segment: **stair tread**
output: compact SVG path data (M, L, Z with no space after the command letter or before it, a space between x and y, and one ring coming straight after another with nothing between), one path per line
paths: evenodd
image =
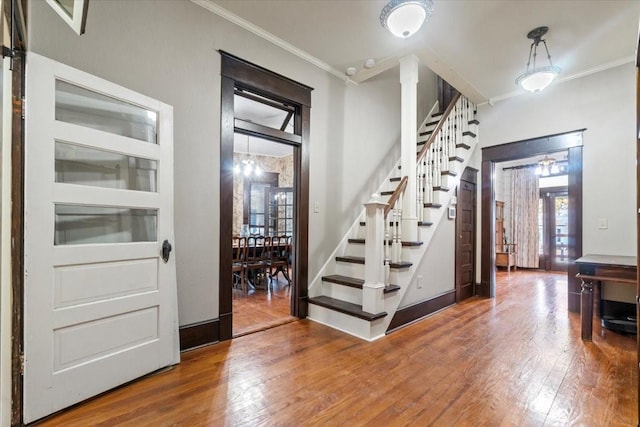
M451 156L450 158L449 156L449 161L457 161L461 163L464 162L464 159L458 156Z
M468 131L466 131L461 134L464 136L470 136L474 138L477 136L474 132Z
M401 289L400 286L391 284L386 286L385 287L383 292L385 293L385 294L393 292L395 292Z
M325 296L319 296L317 297L309 298L308 302L320 306L369 321L372 321L386 316L387 312L383 312L375 314L363 311L361 305L355 304Z
M446 176L444 175L453 176L457 176L457 172L453 171L442 171L441 174L441 176Z
M323 276L322 279L323 281L335 283L356 288L361 288L364 283L364 280L347 276L339 275L330 275L328 276Z
M473 124L478 125L480 124L479 120L475 119L468 121L468 124L471 124L469 125Z
M441 204L437 203L424 203L424 207L427 208L441 208L442 206Z
M395 190L391 190L387 191L383 191L379 194L382 196L386 196L391 195L393 194Z
M328 276L323 276L322 279L324 281L338 284L354 288L362 289L364 284L364 280L347 276L339 275L330 275ZM383 293L389 293L397 291L400 289L400 286L391 284L385 286Z
M402 246L405 247L411 247L420 246L424 243L421 241L402 241ZM364 244L366 239L362 238L349 238L348 241L349 243L360 244Z
M433 225L433 222L425 221L419 221L418 224L419 227L429 227Z
M467 150L471 148L470 147L468 144L462 143L457 143L456 146L456 148L463 148Z
M392 177L394 178L390 178L390 182L397 182L401 181L402 178L400 177Z
M365 261L364 257L346 256L337 256L335 261L342 262L346 262L359 264L363 264L366 262Z
M450 189L448 187L442 186L437 186L433 187L433 190L436 191L448 192Z
M337 256L335 261L341 262L345 262L359 264L365 264L365 257L347 256ZM396 268L394 269L403 268L407 268L413 265L411 262L403 261L398 262L392 262L389 264L391 268Z
M431 121L425 124L425 127L437 125L439 121L440 120L434 120L436 121Z

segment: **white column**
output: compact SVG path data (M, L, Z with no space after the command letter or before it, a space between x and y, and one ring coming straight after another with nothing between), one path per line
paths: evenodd
M388 203L380 202L378 194L373 194L371 200L365 204L366 210L365 262L365 273L363 289L363 311L375 314L384 311L384 239L385 227L384 210Z
M408 241L416 241L418 237L417 222L417 193L416 170L417 138L417 87L419 71L419 59L414 55L409 55L400 59L401 107L401 174L408 177L408 181L404 196L402 210L403 234L402 239Z

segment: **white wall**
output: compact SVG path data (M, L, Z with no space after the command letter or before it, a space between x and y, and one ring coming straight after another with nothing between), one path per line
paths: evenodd
M585 128L583 143L583 254L636 255L636 155L635 122L635 71L632 63L578 79L552 85L542 93L522 95L479 108L479 117L482 136L480 142L484 147ZM608 218L609 229L598 230L598 218Z
M455 220L447 219L446 212L437 228L421 262L416 267L416 272L400 304L400 309L432 298L445 292L453 290L455 286ZM417 286L419 276L422 276L422 288ZM403 251L408 251L412 248L404 248Z
M182 0L94 1L90 3L86 33L78 38L43 1L29 1L29 49L167 103L174 107L176 255L180 325L218 318L219 200L220 67L219 48L314 88L312 95L310 151L310 202L318 201L320 213L310 212L309 243L309 277L314 277L353 221L374 186L371 178L399 157L392 147L399 141L399 80L384 75L357 86L348 86L341 80L278 48L190 2Z

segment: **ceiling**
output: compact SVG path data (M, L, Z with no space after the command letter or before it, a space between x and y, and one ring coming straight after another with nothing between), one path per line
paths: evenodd
M554 64L562 68L560 81L575 78L633 61L638 35L638 21L640 14L640 1L594 0L573 1L553 0L536 1L518 0L499 1L479 0L435 0L433 16L418 33L408 39L397 39L381 27L379 17L386 0L191 0L196 3L266 38L342 78L347 67L355 67L360 71L353 78L357 83L398 63L397 58L413 53L425 64L477 103L499 100L522 93L515 85L514 79L526 70L530 41L526 37L527 31L544 24L550 28L546 38ZM363 71L363 62L369 58L375 59L379 65L372 71Z

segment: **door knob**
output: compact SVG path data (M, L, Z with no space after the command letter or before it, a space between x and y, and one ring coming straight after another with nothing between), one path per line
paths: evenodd
M164 240L163 244L162 245L162 258L165 263L167 263L169 259L171 250L172 250L172 245L167 241L169 240Z

